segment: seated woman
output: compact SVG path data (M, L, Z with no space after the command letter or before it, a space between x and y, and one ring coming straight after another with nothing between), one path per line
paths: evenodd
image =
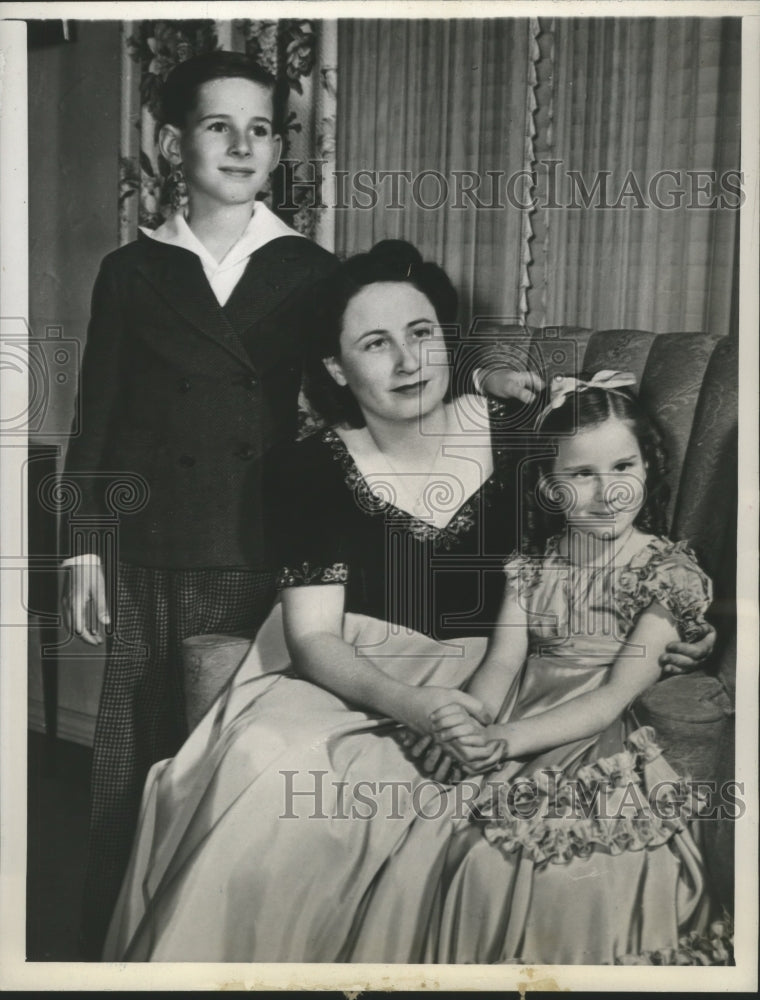
M329 290L310 380L311 399L335 425L286 452L273 472L272 501L281 525L276 546L283 555L282 596L239 671L175 758L155 765L146 784L138 838L106 943L105 959L144 961L436 961L437 927L451 927L449 903L441 894L458 851L466 857L471 828L467 803L480 792L480 779L454 786L430 780L406 754L398 733L439 734L462 764L476 772L501 759L503 734L447 728L454 705L464 710L455 726L489 725L492 673L486 659L486 696L462 691L483 658L503 596L503 561L517 539L516 456L507 447L511 423L477 396L450 399L448 346L441 328L455 319L457 298L445 274L405 244L386 243L344 265ZM447 757L427 762L447 776Z

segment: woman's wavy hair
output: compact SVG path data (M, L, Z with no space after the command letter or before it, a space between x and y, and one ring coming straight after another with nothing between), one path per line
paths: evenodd
M446 346L453 352L456 339L457 294L446 273L436 264L424 261L416 248L403 240L383 240L367 252L349 258L320 286L312 333L309 340L305 365L304 392L312 409L328 425L341 424L357 428L365 425L364 417L350 388L337 385L324 366L323 359L340 356L340 339L345 312L352 298L365 287L380 282L408 283L428 298L442 327Z
M667 508L670 492L667 480L668 460L662 432L654 419L631 388L624 387L607 390L594 387L569 393L562 405L550 411L538 429L541 439L525 468L523 500L522 541L525 552L543 553L548 539L564 529L566 521L565 512L551 509L541 485L551 483L554 457L546 452L556 445L558 439L602 424L609 419L615 418L628 424L637 440L646 469L645 494L644 503L633 524L644 532L661 535L667 532ZM587 381L591 374L582 373L580 378Z

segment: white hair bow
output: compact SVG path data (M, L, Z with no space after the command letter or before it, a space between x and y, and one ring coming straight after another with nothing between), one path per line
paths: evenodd
M536 423L537 429L550 413L564 404L569 394L575 392L582 392L590 388L598 388L606 391L637 384L634 373L608 370L597 371L589 380L584 380L571 376L555 375L549 385L550 401L538 416Z

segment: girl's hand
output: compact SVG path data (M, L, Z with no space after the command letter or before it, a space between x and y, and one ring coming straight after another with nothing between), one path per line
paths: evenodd
M446 744L461 763L467 774L483 774L491 770L506 759L508 743L504 736L491 734L488 727L475 737L464 737L456 739Z
M480 774L489 771L505 758L507 750L507 742L501 732L493 730L490 726L482 726L457 705L448 705L438 710L434 715L433 719L436 730L436 739L441 741L464 767L467 774Z
M465 774L484 774L492 770L507 759L508 752L507 743L504 739L494 739L486 744L484 748L476 753L473 751L470 759L463 763ZM482 752L485 756L479 756ZM458 746L455 741L454 747Z
M104 575L101 565L95 562L88 563L76 563L66 568L63 593L61 602L65 626L86 642L97 646L103 642L103 633L101 626L110 625L110 617L107 605Z
M484 726L465 709L460 703L449 703L435 710L431 715L432 730L436 740L442 743L464 739L464 745L475 746L481 746L485 745Z
M467 715L484 725L490 724L492 718L480 700L465 692L455 689L433 686L410 688L399 711L399 720L422 735L435 735L433 716L444 706L456 705Z
M665 674L671 675L691 672L699 668L712 652L716 641L716 630L706 622L702 636L696 643L670 642L661 656L659 662Z

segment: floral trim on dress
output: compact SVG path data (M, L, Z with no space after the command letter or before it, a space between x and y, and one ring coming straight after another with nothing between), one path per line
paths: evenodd
M618 573L613 586L616 607L631 629L640 614L654 601L658 601L674 617L681 639L693 641L700 637L705 623L705 614L712 600L712 587L709 579L699 567L694 553L685 541L672 542L666 539L655 538Z
M502 486L496 471L482 484L481 488L465 501L446 526L442 528L431 524L396 506L389 500L381 497L370 488L342 439L334 430L328 428L322 431L322 439L331 450L333 459L340 464L346 485L352 491L359 506L367 513L376 514L392 512L394 521L405 526L411 535L422 542L434 541L447 551L454 546L458 537L472 529L476 522L478 511L486 495Z
M612 592L615 609L622 619L625 634L629 634L640 614L656 600L673 616L681 638L686 641L695 641L701 638L707 612L712 600L712 586L710 580L698 565L694 552L685 541L674 542L655 536L624 566L615 572L612 579ZM559 546L563 536L559 533L547 540L544 556L513 554L505 561L504 570L508 586L518 590L523 598L531 595L539 584L544 564L552 558L570 566L568 558L560 554Z
M483 796L477 804L473 818L484 822L483 833L486 839L505 854L520 852L540 868L550 863L566 863L577 857L588 857L595 849L614 855L662 845L685 828L685 822L698 814L700 804L686 782L682 782L662 757L651 727L643 727L630 734L622 752L586 765L570 776L558 771L541 770L500 783L488 782Z
M620 956L615 959L615 965L676 965L729 966L735 964L734 955L734 932L733 921L730 915L724 911L723 919L713 921L705 933L694 930L679 937L677 948L666 948Z
M524 598L532 594L541 578L542 559L534 556L530 557L518 554L513 554L505 561L503 569L506 579L508 588L515 590Z
M678 946L616 956L613 963L618 966L735 966L734 949L734 927L732 917L724 910L722 918L712 922L705 932L694 930L680 936L678 940ZM526 965L532 964L519 956L515 956L497 964Z
M345 584L348 580L348 566L344 563L337 563L327 566L315 566L305 561L298 568L284 567L279 573L276 583L277 589L299 586L321 584Z

